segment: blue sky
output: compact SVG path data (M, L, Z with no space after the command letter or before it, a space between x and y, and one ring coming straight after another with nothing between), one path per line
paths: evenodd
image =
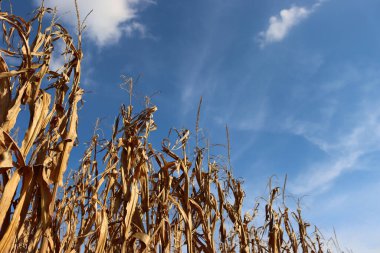
M378 201L380 192L380 58L379 1L329 0L325 1L197 0L189 1L167 0L79 0L82 16L94 9L87 21L84 68L82 84L87 91L79 129L82 143L87 140L97 117L103 118L102 127L109 132L120 103L128 103L128 93L120 89L121 75L140 77L135 86L135 104L142 104L144 96L154 94L151 101L160 108L155 117L159 128L151 141L157 141L166 136L168 129L172 127L194 129L198 100L203 97L201 124L205 135L214 143L225 143L225 124L230 128L232 164L236 175L245 179L248 208L256 200L248 197L264 194L269 176L276 175L280 185L288 173L288 191L293 196L303 196L302 202L307 218L328 234L335 228L341 244L357 252L380 252L380 205ZM72 1L47 0L46 5L58 6L60 21L70 26L75 24ZM40 2L35 0L34 7L19 1L13 4L19 14L27 13Z

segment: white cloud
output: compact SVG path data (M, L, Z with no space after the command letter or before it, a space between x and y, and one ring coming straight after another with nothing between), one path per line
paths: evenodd
M275 16L271 16L269 20L269 24L268 29L259 33L259 38L260 46L263 47L271 43L278 42L284 39L293 27L300 23L300 22L308 17L316 8L320 6L321 0L309 8L294 6L290 8L281 10L279 15Z
M95 42L99 46L103 46L117 43L123 34L123 33L129 36L136 32L145 37L146 30L143 24L136 21L139 9L142 5L150 2L146 0L78 0L81 17L82 19L92 10L86 21L86 35ZM74 26L77 26L76 14L74 0L47 0L45 5L51 7L57 7L58 12L58 17ZM35 4L40 4L40 0L35 0Z

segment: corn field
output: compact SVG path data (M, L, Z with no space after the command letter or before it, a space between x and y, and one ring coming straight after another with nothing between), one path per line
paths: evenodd
M229 162L210 155L209 145L199 145L197 136L192 149L190 130L172 130L169 138L164 140L157 151L149 141L149 135L156 128L153 117L158 108L147 103L145 109L135 113L131 104L122 106L114 124L112 134L108 139L100 138L96 130L76 170L68 170L68 163L72 150L77 144L78 111L84 91L80 86L82 51L81 36L84 25L78 21L78 34L73 38L65 27L56 22L56 10L41 6L28 21L9 12L1 11L2 38L0 64L0 252L252 252L263 253L296 252L313 253L330 252L329 245L316 227L312 226L302 218L301 208L291 211L285 204L285 187L271 187L265 201L248 208L244 203L245 195L241 181L233 177ZM58 70L50 67L58 43L64 43L63 64ZM197 119L196 136L199 128Z

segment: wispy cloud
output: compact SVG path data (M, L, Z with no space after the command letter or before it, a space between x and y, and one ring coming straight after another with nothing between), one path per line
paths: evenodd
M334 180L341 175L345 171L350 169L357 164L358 160L363 153L353 152L343 156L336 158L331 161L318 164L314 165L308 169L306 173L300 174L295 183L291 185L291 191L296 194L307 194L311 192L315 192L320 193L330 188Z
M306 194L312 192L322 192L332 186L333 182L341 175L350 170L360 167L361 158L370 153L380 151L380 110L374 110L374 108L378 108L379 104L372 101L363 105L351 114L352 127L345 129L343 125L337 126L328 126L325 124L314 124L298 122L287 123L289 130L295 134L302 136L321 150L326 153L328 158L326 160L312 164L309 168L301 172L292 185L292 192L298 194ZM325 117L324 120L329 120Z
M311 7L304 7L294 6L290 8L286 9L282 9L279 14L275 16L271 16L269 20L269 25L266 30L259 33L258 38L261 47L265 47L268 44L281 41L287 36L291 29L304 20L319 7L322 2L323 1L319 1Z
M130 36L133 34L139 34L144 37L146 36L146 30L145 26L137 21L139 11L143 5L150 3L152 1L144 0L78 0L78 5L83 19L92 9L92 12L86 20L86 35L95 42L99 46L111 45L117 43L123 34ZM58 15L62 20L75 26L77 23L74 5L74 1L49 0L44 4L50 7L57 7L59 12ZM35 0L35 4L40 4L40 0Z
M138 22L134 21L126 25L123 29L126 33L130 37L137 33L138 35L139 33L142 37L146 37L147 36L147 32L146 27L142 24Z

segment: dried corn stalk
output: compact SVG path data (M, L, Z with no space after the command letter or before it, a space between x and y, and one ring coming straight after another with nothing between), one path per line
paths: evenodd
M0 19L3 29L3 41L0 58L0 92L1 109L0 120L0 146L1 158L0 167L2 188L0 204L0 223L1 229L0 252L5 252L26 250L28 245L32 251L41 243L43 248L53 250L54 242L52 227L54 218L55 202L58 186L62 186L64 174L66 170L69 156L77 137L77 105L81 98L83 91L79 88L80 73L81 49L76 46L72 38L64 27L53 22L44 27L42 20L46 14L53 15L54 10L41 6L30 21L26 21L22 18L5 12L0 12ZM66 62L59 72L50 68L53 53L59 40L65 45ZM22 142L17 142L13 136L15 126L20 126L25 132ZM7 65L7 61L12 62L14 66Z

